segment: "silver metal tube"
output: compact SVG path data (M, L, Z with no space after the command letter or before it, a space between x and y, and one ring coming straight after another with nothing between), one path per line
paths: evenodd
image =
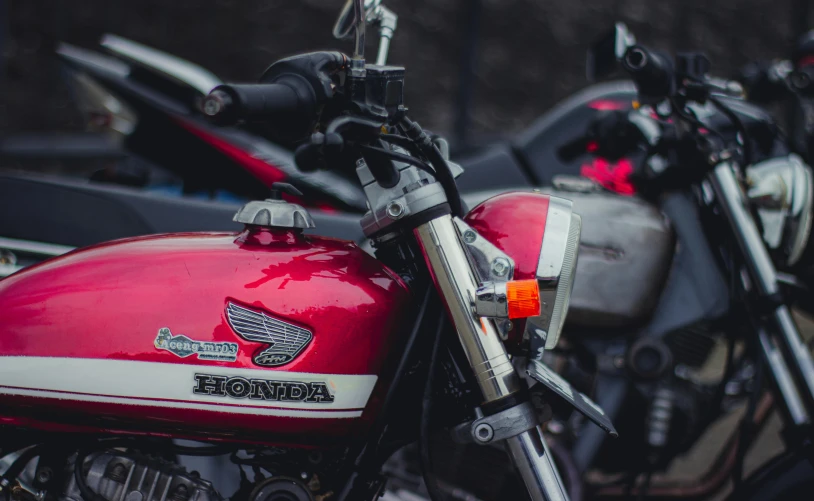
M786 349L800 369L801 376L808 390L814 400L814 364L809 349L803 341L796 324L787 306L783 305L776 309L773 315L777 325L778 331L778 336Z
M451 217L447 215L432 220L413 230L421 246L439 291L445 300L460 340L486 401L491 401L499 399L517 391L521 388L520 381L508 357L493 320L481 319L475 315L471 303L475 299L478 283L471 269L459 236Z
M6 249L15 252L20 252L29 253L47 256L57 256L72 251L75 247L66 246L32 241L22 240L0 237L0 249Z
M414 230L438 289L444 299L464 350L486 401L494 401L517 391L521 388L521 382L509 359L494 322L475 315L472 305L478 285L456 228L450 216L446 215L427 222ZM524 481L533 501L568 501L568 496L543 438L541 430L537 427L505 440L507 447Z
M353 59L360 59L364 62L365 44L366 13L364 0L353 0L354 16L356 23L354 27L355 35L355 42Z
M389 51L390 42L391 38L383 34L380 37L379 45L376 62L377 65L386 65Z
M758 332L758 339L768 368L782 398L782 402L778 402L785 407L786 412L794 424L801 425L810 422L809 416L806 410L788 367L781 353L775 343L765 331L762 330Z
M725 162L716 166L710 178L718 202L730 224L741 251L752 281L761 295L768 296L778 293L779 289L776 270L753 218L748 208L746 199L739 185L731 164ZM786 306L782 305L774 311L775 334L784 353L791 358L783 364L787 372L790 366L803 392L802 399L810 412L814 407L814 360L803 342L798 329Z
M569 497L555 465L551 454L539 428L538 427L506 440L506 447L526 486L529 491L530 498L535 501L568 501Z
M376 12L377 16L376 18L379 25L379 34L380 38L376 64L379 65L386 65L388 57L390 42L396 30L398 17L395 13L383 5L378 5Z
M747 202L735 176L732 165L728 163L722 163L714 168L711 180L717 199L730 223L749 269L752 278L758 288L758 292L764 295L770 295L778 292L775 268L766 248L762 237L748 209Z

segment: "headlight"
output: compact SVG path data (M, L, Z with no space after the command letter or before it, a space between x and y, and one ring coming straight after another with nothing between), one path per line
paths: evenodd
M746 168L749 198L757 210L763 230L763 239L773 255L779 268L788 268L799 264L810 238L812 222L812 205L814 205L814 189L811 170L798 156L792 154L787 157L771 159Z
M561 198L551 197L536 274L540 290L541 312L539 316L529 318L526 327L528 338L533 340L542 336L545 340L544 347L550 349L556 347L565 319L569 304L577 262L581 225L581 218L572 212L572 202ZM538 343L532 342L532 349Z
M556 345L562 330L569 304L576 266L582 219L573 213L571 201L541 193L512 192L499 195L484 201L471 210L465 218L466 227L458 226L471 255L480 254L472 259L481 281L501 281L490 275L489 263L494 259L478 248L480 239L466 240L466 229L471 227L492 246L496 247L513 261L502 276L503 280L536 280L539 290L540 314L499 324L511 328L501 332L510 349L517 352L531 351L534 358L541 350L552 348ZM481 312L488 311L498 317L507 317L505 300L497 300L503 293L492 284L486 284L475 299Z

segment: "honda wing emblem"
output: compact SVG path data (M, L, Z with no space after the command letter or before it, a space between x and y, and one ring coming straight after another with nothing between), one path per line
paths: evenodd
M308 330L272 317L264 313L251 310L229 302L226 308L227 319L233 330L241 337L249 341L269 344L269 346L254 355L253 362L258 365L271 367L283 365L293 360L308 344L312 338L312 333Z

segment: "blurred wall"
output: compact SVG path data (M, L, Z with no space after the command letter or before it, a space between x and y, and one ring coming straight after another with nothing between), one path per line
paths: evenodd
M584 86L584 53L590 41L617 20L625 20L641 42L670 51L703 48L711 58L715 72L725 77L749 60L786 55L795 34L805 27L813 27L810 0L482 0L479 47L477 52L472 131L475 136L497 135L522 128L559 100ZM351 43L334 41L329 32L343 0L0 0L0 36L3 61L0 85L0 134L36 130L65 130L81 128L81 119L72 107L52 54L57 40L92 48L104 32L118 34L169 52L205 66L226 80L247 81L255 79L270 62L295 52L329 48L351 51ZM416 119L437 131L450 132L453 128L465 29L471 6L468 0L384 0L400 17L389 60L407 66L406 101Z

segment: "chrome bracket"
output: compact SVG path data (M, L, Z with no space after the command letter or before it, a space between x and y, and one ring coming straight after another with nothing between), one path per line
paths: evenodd
M504 283L512 280L515 267L515 261L478 233L461 219L456 217L453 221L461 237L467 256L479 282L489 282Z
M493 244L479 234L470 226L461 219L456 217L453 221L464 245L464 250L479 283L483 285L489 283L499 286L513 279L515 267L514 260ZM512 322L507 318L494 318L501 339L506 340L513 326Z
M484 445L503 440L520 434L536 427L539 423L538 417L533 406L529 402L525 402L492 415L479 418L471 422L460 424L453 429L453 438L460 443L473 443Z

